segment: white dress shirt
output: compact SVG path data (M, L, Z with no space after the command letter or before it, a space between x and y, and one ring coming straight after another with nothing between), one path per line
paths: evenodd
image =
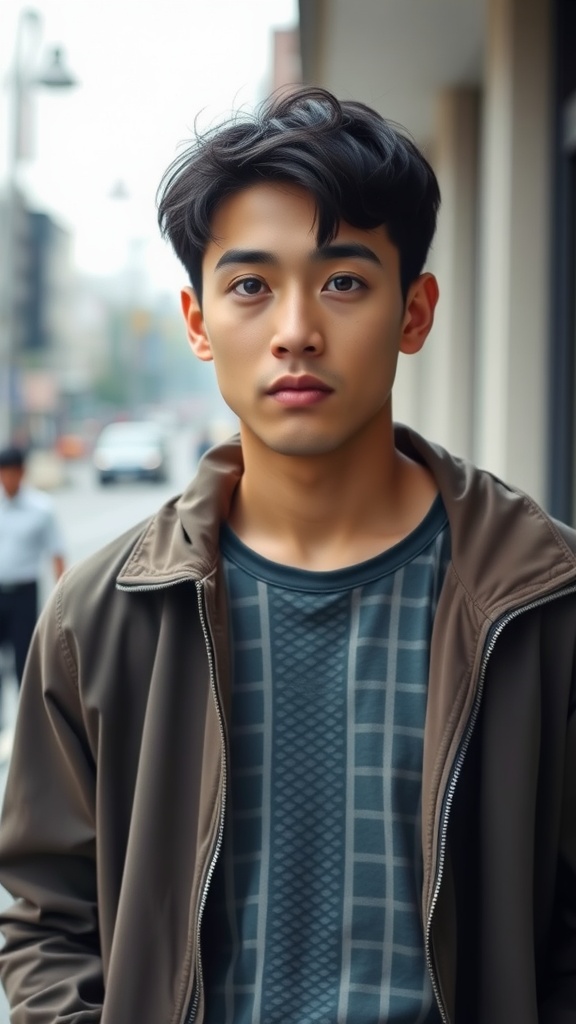
M10 584L37 581L41 575L44 559L64 555L64 543L56 518L52 500L48 494L23 484L12 499L0 488L0 584Z

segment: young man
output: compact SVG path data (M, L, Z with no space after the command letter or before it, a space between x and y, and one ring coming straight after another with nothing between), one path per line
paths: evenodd
M214 361L220 389L241 423L240 437L206 454L189 489L150 520L66 574L38 629L25 680L0 836L0 881L17 899L2 916L1 972L17 1024L44 1022L361 1024L574 1024L576 1020L576 563L574 534L552 522L529 498L392 423L391 394L398 353L417 353L431 328L438 293L435 279L423 271L440 197L432 170L411 142L372 110L306 88L199 138L164 178L159 222L191 276L181 298L190 342L199 359Z

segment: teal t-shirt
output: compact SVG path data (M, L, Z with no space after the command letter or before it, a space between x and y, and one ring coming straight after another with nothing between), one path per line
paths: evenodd
M369 561L331 572L311 572L278 565L255 554L224 525L221 540L229 600L233 674L230 738L230 781L223 849L210 888L203 924L202 944L207 1024L431 1024L439 1019L425 962L421 913L422 860L420 814L423 741L432 621L449 556L449 531L443 503L438 498L418 528L400 543Z

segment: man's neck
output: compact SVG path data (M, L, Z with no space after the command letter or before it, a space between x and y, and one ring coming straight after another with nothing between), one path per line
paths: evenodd
M235 495L229 520L230 525L243 542L263 556L279 563L319 571L331 570L366 560L393 546L416 528L428 511L436 494L436 486L428 471L399 452L394 445L392 426L389 431L381 430L367 443L351 444L328 455L300 457L283 455L271 450L243 431L244 473Z

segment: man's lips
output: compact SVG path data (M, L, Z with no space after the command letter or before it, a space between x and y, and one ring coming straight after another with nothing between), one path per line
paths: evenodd
M273 395L290 391L297 392L305 392L310 391L317 392L330 393L333 389L319 379L309 375L304 375L300 376L284 376L273 383L266 393Z
M277 403L286 407L299 408L315 405L326 400L334 390L318 378L308 375L301 376L285 376L274 382L267 392Z
M278 404L286 409L302 409L314 406L323 401L332 393L333 389L316 377L304 374L300 377L280 377L267 392Z

